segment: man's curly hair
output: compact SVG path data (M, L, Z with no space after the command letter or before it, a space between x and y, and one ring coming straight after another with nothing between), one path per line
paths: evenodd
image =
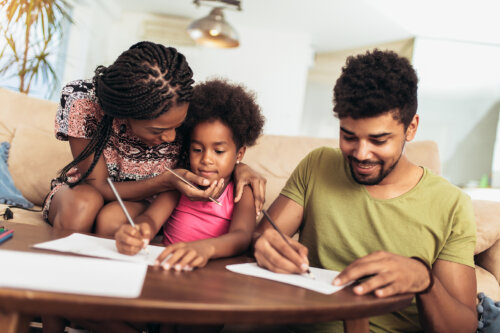
M192 98L189 107L187 117L183 125L183 130L187 139L185 143L189 146L189 139L194 128L197 124L208 121L219 120L231 129L237 149L243 146L250 146L254 145L258 137L261 135L265 119L261 113L261 109L255 100L255 94L246 89L243 85L230 83L226 80L222 79L213 79L194 85Z
M346 64L342 69L342 73L334 88L334 113L339 119L349 117L356 119L374 117L394 109L399 111L393 113L394 119L400 121L407 129L417 111L417 88L418 80L415 70L407 59L399 56L395 52L375 50L361 55L348 57Z

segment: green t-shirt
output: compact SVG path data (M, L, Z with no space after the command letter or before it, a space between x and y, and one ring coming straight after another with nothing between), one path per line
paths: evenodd
M432 264L438 259L454 262L474 267L473 254L476 239L474 216L470 199L464 192L441 177L424 168L423 176L415 187L401 196L390 199L376 199L369 194L366 187L355 182L351 176L349 167L340 150L326 147L314 150L305 157L295 169L281 193L305 208L300 230L300 242L309 248L310 266L340 271L356 259L376 251L381 250L409 257L417 256ZM416 304L414 299L410 306L396 313L370 318L370 331L375 332L410 332L421 331ZM343 332L341 321L302 326L307 332ZM297 325L296 330L301 331Z

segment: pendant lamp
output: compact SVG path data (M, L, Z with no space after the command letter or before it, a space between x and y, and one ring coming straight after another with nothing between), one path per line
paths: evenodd
M217 7L212 9L208 16L202 18L194 21L188 26L187 30L192 39L197 43L203 45L220 48L233 48L239 46L239 40L238 35L234 28L225 20L223 12L224 7Z

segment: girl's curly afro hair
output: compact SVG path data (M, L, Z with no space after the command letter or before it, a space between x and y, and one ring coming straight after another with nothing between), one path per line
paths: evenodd
M265 120L258 105L255 100L256 98L254 93L247 90L243 85L230 83L226 80L222 79L213 79L198 84L194 86L192 98L189 107L187 117L183 125L188 141L195 126L200 123L210 121L219 120L231 129L233 135L233 139L238 149L244 146L252 146L261 134Z

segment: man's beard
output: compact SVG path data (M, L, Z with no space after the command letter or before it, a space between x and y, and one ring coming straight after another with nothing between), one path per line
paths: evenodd
M403 149L400 155L396 161L388 168L384 170L385 163L382 161L373 161L367 160L361 161L352 156L348 156L349 165L352 177L358 184L365 185L376 185L380 183L387 176L392 172L400 160L403 153ZM363 165L363 164L368 165L380 164L380 171L377 177L373 179L363 180L357 178L356 174L353 167L353 162Z

